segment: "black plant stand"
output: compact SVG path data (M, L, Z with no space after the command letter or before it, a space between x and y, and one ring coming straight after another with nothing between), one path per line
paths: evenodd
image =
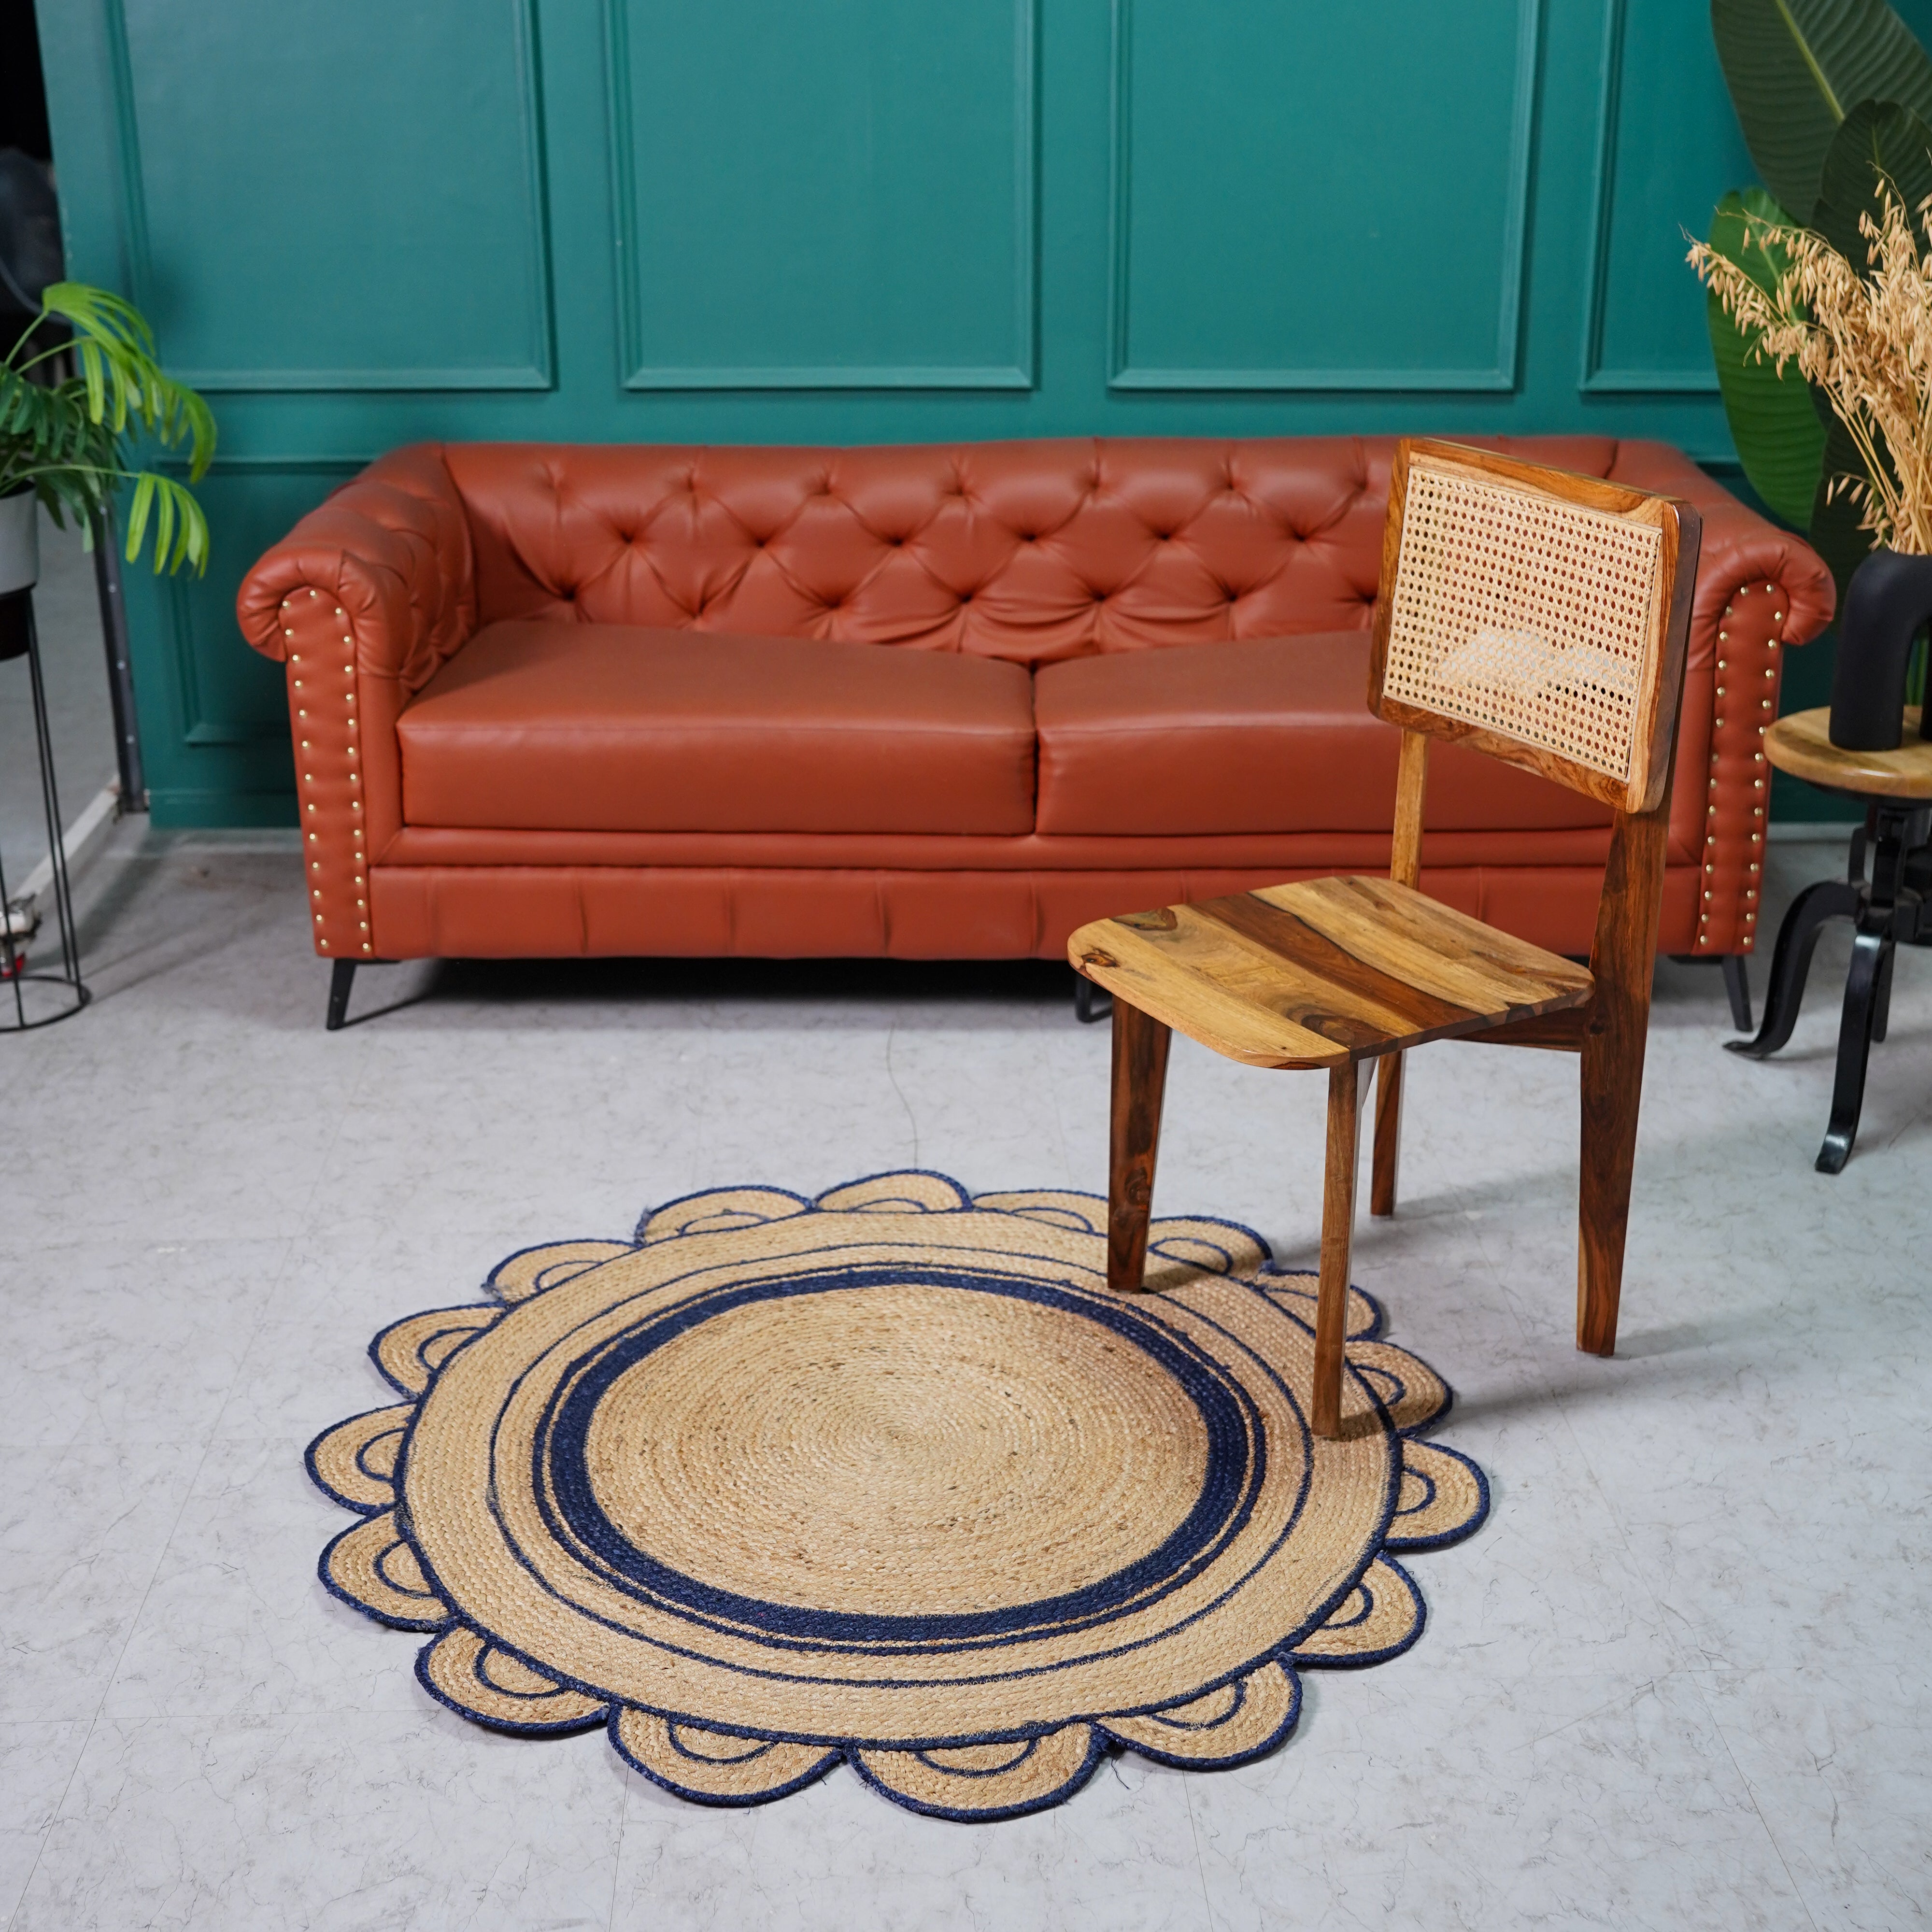
M1774 950L1762 1027L1754 1040L1726 1042L1730 1050L1762 1060L1787 1042L1797 1018L1816 943L1826 920L1848 917L1855 926L1852 956L1844 995L1830 1123L1815 1165L1820 1172L1836 1174L1844 1167L1856 1140L1870 1044L1886 1038L1896 946L1932 945L1932 746L1917 738L1918 717L1908 710L1909 735L1898 751L1842 753L1828 744L1822 710L1780 720L1766 738L1772 763L1814 783L1868 799L1866 821L1852 836L1846 878L1817 882L1800 893L1785 916Z
M67 867L44 685L30 589L0 596L0 661L24 659L30 680L36 745L51 874L48 892L35 896L36 931L16 932L17 920L3 856L0 854L0 1031L21 1031L54 1023L79 1011L91 997L80 976L77 938ZM39 910L50 899L58 970L29 970L32 953L38 950L50 921Z

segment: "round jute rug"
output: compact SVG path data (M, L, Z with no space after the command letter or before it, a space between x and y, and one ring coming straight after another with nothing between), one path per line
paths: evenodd
M482 1724L529 1736L605 1725L618 1751L660 1785L704 1803L755 1804L797 1790L842 1760L898 1803L952 1819L1010 1817L1065 1800L1112 1748L1186 1767L1226 1767L1275 1749L1297 1724L1302 1668L1374 1663L1406 1648L1423 1628L1423 1601L1395 1554L1447 1544L1474 1529L1488 1508L1482 1474L1456 1452L1418 1438L1449 1406L1444 1382L1416 1358L1378 1339L1379 1311L1352 1292L1343 1438L1316 1440L1304 1420L1312 1353L1313 1277L1276 1271L1259 1238L1224 1221L1165 1219L1152 1229L1150 1294L1119 1298L1105 1286L1105 1201L1066 1192L969 1196L946 1177L916 1171L872 1178L809 1199L772 1188L716 1190L658 1209L631 1242L577 1240L524 1250L495 1270L488 1302L413 1316L379 1335L370 1353L406 1400L338 1424L308 1451L314 1480L364 1519L329 1544L320 1568L330 1591L386 1624L431 1634L417 1672L432 1696Z

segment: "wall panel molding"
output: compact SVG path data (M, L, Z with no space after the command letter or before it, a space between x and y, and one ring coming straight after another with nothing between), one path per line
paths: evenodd
M1133 187L1131 0L1112 0L1112 51L1110 124L1112 154L1108 258L1109 388L1115 391L1462 392L1513 391L1518 382L1521 316L1528 264L1528 216L1539 102L1543 0L1516 0L1516 28L1510 114L1505 224L1498 255L1496 308L1496 352L1492 361L1478 365L1365 368L1288 364L1231 368L1144 364L1134 362L1131 338L1130 231Z
M628 391L1026 390L1034 388L1037 357L1038 36L1034 0L1010 0L1012 25L1013 241L1010 266L1012 355L1006 360L974 364L929 362L700 363L654 362L647 347L640 281L645 254L637 187L636 110L631 80L633 50L626 0L608 0L607 16L609 135L613 172L620 352L622 386Z
M554 359L551 249L536 10L538 0L494 0L498 8L507 8L513 34L520 111L517 134L522 151L523 218L530 251L525 264L535 296L534 332L528 359L496 366L436 364L353 367L174 364L170 372L187 385L210 393L373 392L393 391L542 391L553 387ZM151 318L157 310L160 284L151 239L149 198L125 0L101 0L112 86L130 294ZM340 263L338 273L353 277L359 265ZM380 299L380 290L371 288L368 298Z
M244 646L236 632L231 602L223 596L211 614L208 581L182 571L159 582L164 621L172 634L172 658L179 742L194 749L288 746L288 720L281 672ZM222 480L313 478L331 489L368 466L372 458L270 456L217 457L206 475L218 489ZM257 716L225 716L209 700L209 684L233 692L245 673L258 687L272 687L272 699ZM170 459L158 466L185 481L186 465ZM218 508L211 527L219 529Z
M1702 365L1672 369L1621 367L1606 363L1604 349L1606 316L1612 286L1611 256L1629 0L1606 0L1598 102L1597 141L1591 200L1590 243L1586 275L1582 349L1578 388L1583 394L1717 395L1719 385L1708 358Z

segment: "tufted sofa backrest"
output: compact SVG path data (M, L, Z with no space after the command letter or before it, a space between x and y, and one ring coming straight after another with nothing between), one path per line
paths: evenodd
M849 448L465 444L440 449L471 526L478 620L545 618L894 644L1038 663L1102 652L1367 626L1376 595L1393 438L1094 439ZM1537 460L1603 476L1616 459L1613 439L1572 437L1493 441Z

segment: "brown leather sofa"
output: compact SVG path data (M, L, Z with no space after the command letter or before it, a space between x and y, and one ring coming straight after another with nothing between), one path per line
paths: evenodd
M238 606L249 643L286 664L315 946L340 966L398 957L651 954L1058 958L1075 926L1103 914L1332 871L1388 863L1397 735L1366 712L1367 656L1392 440L1076 440L863 449L427 444L382 458L307 518L248 574ZM1659 944L1671 953L1744 954L1754 940L1768 788L1761 734L1776 712L1782 645L1810 638L1832 614L1832 580L1812 550L1748 511L1676 451L1655 443L1567 436L1491 442L1542 461L1690 499L1705 518ZM1423 887L1552 950L1588 949L1610 814L1548 782L1448 746L1432 765Z

